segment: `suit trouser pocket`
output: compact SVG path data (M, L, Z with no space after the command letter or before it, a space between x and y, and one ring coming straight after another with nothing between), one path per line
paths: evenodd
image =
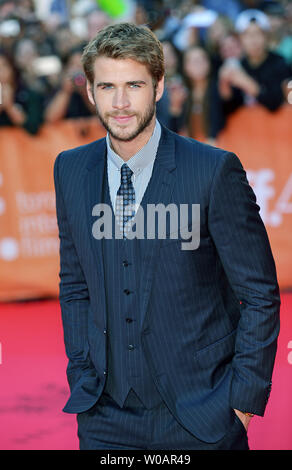
M248 437L247 432L242 422L235 412L233 409L234 419L229 432L228 432L223 440L224 444L224 448L232 450L249 450Z
M242 433L247 435L247 432L245 427L243 423L233 409L234 415L234 420L237 425L238 428L241 429Z

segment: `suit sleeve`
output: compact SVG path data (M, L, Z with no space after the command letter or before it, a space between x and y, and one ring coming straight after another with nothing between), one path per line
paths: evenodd
M88 354L89 350L87 336L88 327L87 322L89 303L89 295L86 281L81 267L79 262L78 255L75 248L66 214L65 206L60 184L59 169L62 154L59 154L55 162L54 169L54 178L56 198L56 207L60 244L60 270L59 297L61 309L66 353L69 360L67 370L67 377L71 392L73 388L80 378L92 374L93 368Z
M274 261L265 227L259 213L255 195L247 180L245 172L238 157L234 154L226 152L218 164L212 183L209 205L208 221L209 229L226 274L240 304L241 313L236 335L235 353L232 363L233 374L230 395L230 407L263 416L270 391L279 330L279 320L280 298L275 266Z

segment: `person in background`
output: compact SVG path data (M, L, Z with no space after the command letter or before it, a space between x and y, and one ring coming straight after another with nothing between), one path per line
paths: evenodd
M48 100L44 114L45 122L53 123L63 119L87 118L96 114L94 108L88 101L86 89L86 81L81 62L82 53L79 47L72 50L68 57L62 77L60 86L54 92L52 97Z
M220 49L221 45L225 38L229 36L234 30L234 23L227 17L223 15L219 15L213 23L207 28L206 33L206 37L203 45L208 53L211 61L212 69L215 74L217 73L222 64L222 58L220 53Z
M108 15L104 12L100 10L94 10L88 14L86 18L87 24L88 36L88 40L91 40L96 35L99 30L106 26L110 24L111 20Z
M222 64L227 61L229 62L233 62L234 60L239 61L241 60L242 54L242 48L240 40L237 33L235 32L231 32L228 34L223 38L222 39L219 44L219 52L222 63Z
M270 28L268 18L263 12L256 10L246 10L239 15L235 26L240 35L243 51L243 57L239 62L231 64L229 63L223 65L219 71L219 90L224 103L224 110L227 115L244 105L260 104L270 111L276 111L283 103L285 99L282 87L285 80L289 78L291 74L290 70L284 59L276 53L270 51L268 47L268 32Z
M272 50L282 56L291 67L292 63L292 34L291 27L289 24L289 12L288 8L286 8L280 2L270 1L264 6L263 10L267 15L269 19L271 29L270 34L269 43L271 50Z
M54 53L60 58L64 65L68 58L68 57L73 49L79 47L81 42L80 38L75 35L67 24L60 24L53 33L54 37L53 36L54 48Z
M34 42L38 52L42 56L49 55L53 53L53 46L54 48L53 40L47 33L46 26L43 22L36 18L35 20L19 20L22 28L22 32L21 39L29 39Z
M34 20L36 18L35 13L35 4L34 0L23 0L15 2L15 8L17 16L22 19L28 21Z
M40 87L38 78L34 75L34 61L40 57L37 48L36 43L32 40L27 38L23 38L15 44L14 53L14 57L15 63L21 75L22 79L26 85L34 89L38 88Z
M195 46L188 49L184 55L184 73L186 77L189 91L188 108L187 112L188 118L188 127L187 132L189 136L198 140L211 144L215 144L216 137L220 131L224 126L224 117L220 99L217 87L217 79L212 75L211 62L207 52L204 48Z
M186 124L187 117L186 113L187 109L187 100L188 94L183 75L181 71L182 69L182 56L170 41L162 41L165 63L165 87L163 95L157 104L157 115L159 120L167 127L171 130L178 133L184 133Z
M42 113L43 109L41 97L38 93L22 83L13 61L4 51L0 51L0 80L2 93L2 102L0 105L0 126L16 126L21 127L31 134L36 134L41 126L43 117Z

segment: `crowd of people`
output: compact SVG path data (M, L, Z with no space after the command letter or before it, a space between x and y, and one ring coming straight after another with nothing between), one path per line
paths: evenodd
M157 118L173 131L213 144L230 115L242 106L251 106L258 103L273 113L287 101L292 78L292 1L252 0L180 0L125 0L120 2L91 0L49 0L40 2L32 0L0 0L0 126L21 126L31 134L37 134L44 123L55 123L63 119L97 119L94 107L87 101L86 82L81 63L82 52L86 44L103 27L113 22L128 21L149 26L161 41L164 50L165 64L165 91L157 106Z

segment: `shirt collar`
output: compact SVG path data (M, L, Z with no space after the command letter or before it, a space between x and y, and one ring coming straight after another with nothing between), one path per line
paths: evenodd
M147 143L134 155L127 161L127 164L132 171L135 176L136 176L148 165L155 160L157 150L159 142L161 135L161 127L159 122L156 118L156 124L153 133ZM107 154L109 159L115 166L120 172L121 166L125 163L123 159L112 149L110 141L109 133L107 133L106 138L107 150Z

